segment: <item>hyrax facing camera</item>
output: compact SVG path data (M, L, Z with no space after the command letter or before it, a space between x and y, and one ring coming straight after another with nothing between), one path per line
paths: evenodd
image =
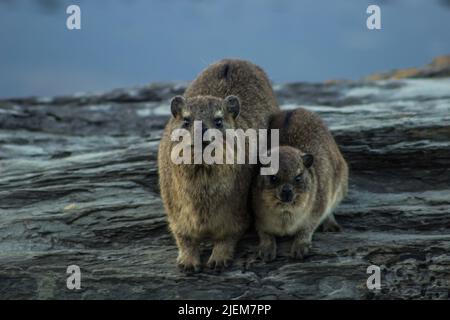
M266 261L274 259L276 255L276 241L275 236L295 236L291 249L291 256L295 258L304 258L310 248L313 234L322 223L324 231L336 231L340 229L334 218L333 211L346 194L348 186L348 167L335 142L325 125L317 115L304 109L296 110L277 113L271 121L270 128L279 130L280 138L280 147L271 150L279 153L279 171L274 175L258 176L253 184L252 199L256 228L260 239L259 256Z
M176 240L179 252L177 262L182 269L188 271L198 271L201 266L199 245L202 240L210 240L213 244L213 250L208 262L209 267L220 269L229 265L232 260L236 244L248 227L250 220L250 211L248 200L252 178L257 169L257 165L243 164L175 164L171 158L171 152L177 142L171 141L171 133L177 129L184 129L195 134L193 124L197 121L202 121L201 132L211 129L267 129L270 115L279 110L270 82L262 69L249 62L238 60L222 60L206 68L187 89L183 97L175 97L171 103L172 116L167 124L159 146L158 160L161 194L169 222L169 226Z

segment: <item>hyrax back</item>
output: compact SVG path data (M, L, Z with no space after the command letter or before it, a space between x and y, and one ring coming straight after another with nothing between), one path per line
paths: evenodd
M215 96L223 99L228 96L233 95L238 97L241 103L241 108L239 116L236 120L237 122L237 128L247 129L248 128L256 128L267 129L270 115L280 110L269 80L264 71L258 66L247 61L234 59L224 59L206 68L194 81L186 90L184 96L187 98L199 96Z
M179 251L178 263L182 268L198 270L200 266L199 241L210 238L215 244L207 265L218 268L227 267L233 256L235 245L249 225L248 195L255 166L249 165L225 164L199 165L173 164L169 155L175 143L169 139L173 129L183 128L193 133L193 121L202 121L202 130L213 128L223 132L228 129L268 128L269 116L279 109L269 81L263 70L249 62L238 60L222 60L206 68L192 83L187 89L183 97L175 97L171 103L172 116L166 126L159 148L158 160L161 194L169 222L170 228L177 242Z
M280 136L279 159L279 172L273 176L258 176L252 190L252 200L255 213L256 226L260 239L260 254L263 259L270 260L276 256L276 244L274 236L294 235L295 239L291 251L292 257L301 258L306 254L310 246L313 233L322 222L325 230L332 231L340 229L333 216L333 211L346 194L348 186L348 167L334 139L321 119L315 114L301 108L295 110L280 112L274 115L270 125L270 129L278 129Z

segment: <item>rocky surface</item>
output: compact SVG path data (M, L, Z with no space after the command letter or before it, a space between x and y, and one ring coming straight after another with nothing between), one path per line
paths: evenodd
M115 91L103 94L83 94L70 97L17 99L0 102L0 298L53 299L123 298L156 299L237 299L296 298L355 299L389 299L394 298L449 299L450 290L450 78L319 84L294 83L274 86L283 109L301 105L319 113L330 126L351 168L349 195L335 214L345 230L340 233L315 233L311 255L301 262L292 261L286 255L290 239L280 239L279 257L275 262L265 263L255 260L253 254L257 240L252 232L240 243L235 264L230 270L221 274L206 272L194 275L183 275L175 266L177 250L169 233L157 185L156 153L161 131L168 117L168 102L171 96L183 92L185 84L165 84ZM74 263L82 270L81 290L70 291L66 287L66 267ZM381 290L369 290L366 285L368 266L374 264L381 268ZM205 246L205 258L211 249Z

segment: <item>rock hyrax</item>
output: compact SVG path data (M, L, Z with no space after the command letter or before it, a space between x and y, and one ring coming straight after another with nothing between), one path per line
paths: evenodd
M204 239L213 241L213 250L208 262L209 267L219 269L228 266L232 260L236 244L248 227L250 219L250 207L248 199L252 179L257 169L256 165L240 164L180 164L176 165L171 160L170 154L175 143L169 138L174 129L182 128L192 131L194 121L202 121L202 130L213 128L220 130L239 128L245 130L249 128L268 129L270 115L279 110L270 82L261 68L247 61L226 59L218 62L206 68L191 84L186 90L184 95L173 98L171 104L171 117L162 136L158 156L158 160L161 195L168 218L170 228L175 238L179 250L177 261L180 268L186 271L198 271L201 267L199 244Z
M312 236L317 227L322 224L324 231L339 231L340 227L335 220L333 211L346 194L348 186L348 167L332 136L318 115L301 108L291 111L279 112L271 119L270 129L279 129L280 138L279 157L279 170L276 175L268 176L257 176L252 189L252 200L255 217L255 225L260 239L259 256L266 261L274 259L276 255L276 243L275 236L295 236L291 249L291 256L300 259L307 253L311 245Z

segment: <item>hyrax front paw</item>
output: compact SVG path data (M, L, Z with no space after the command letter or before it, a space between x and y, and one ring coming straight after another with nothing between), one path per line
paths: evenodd
M264 244L260 244L258 250L258 257L264 261L266 261L266 262L274 260L276 257L276 243L274 242L269 242L271 243Z
M234 239L229 240L217 241L214 246L210 257L207 263L208 267L216 271L220 272L232 265L233 254L236 243Z
M338 224L334 218L335 217L329 217L325 219L321 225L320 224L319 230L323 232L338 232L342 231L342 227Z
M207 263L208 268L209 268L215 271L220 272L227 268L231 266L233 260L229 257L223 256L217 256L211 255Z
M177 259L177 263L178 267L182 272L189 273L197 272L201 271L201 263L199 258L194 256L179 256Z
M311 247L311 242L302 242L294 241L294 242L292 245L290 254L291 258L298 259L300 260L304 258L308 254Z

